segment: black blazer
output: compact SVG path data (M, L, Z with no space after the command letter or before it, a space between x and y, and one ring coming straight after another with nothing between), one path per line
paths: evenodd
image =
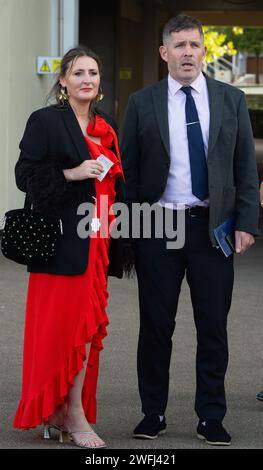
M71 107L68 104L62 107L55 105L40 109L30 115L23 137L20 143L21 152L15 168L16 184L20 190L26 192L26 205L31 203L43 213L59 216L62 220L63 228L63 235L59 240L54 258L44 265L31 265L27 267L30 272L37 272L66 275L74 275L83 273L87 269L88 260L89 238L83 239L79 238L77 232L77 225L83 216L77 215L77 208L81 202L93 202L92 196L95 196L95 186L93 178L82 181L67 182L62 170L78 166L85 160L90 158L88 148L77 120ZM110 238L110 256L109 275L122 277L122 255L121 240ZM116 183L116 202L123 200L124 196L122 178L117 178ZM107 114L97 111L101 116L116 130L115 122Z
M233 86L217 81L206 76L209 97L210 115L209 141L207 162L208 168L210 208L209 233L212 244L216 243L213 232L214 228L223 222L226 218L235 213L237 217L236 229L254 234L258 234L259 199L258 180L252 131L244 93ZM153 203L158 201L166 188L170 165L170 155L168 113L168 81L166 77L165 79L130 96L124 122L121 149L122 158L126 182L125 189L128 204L135 202L146 202Z

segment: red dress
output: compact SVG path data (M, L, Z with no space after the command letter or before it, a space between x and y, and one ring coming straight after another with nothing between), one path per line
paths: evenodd
M115 163L101 182L95 178L96 198L96 214L102 224L98 233L94 232L90 240L88 265L85 274L69 276L40 273L31 273L29 279L26 312L24 347L22 395L14 420L14 427L25 429L34 427L48 420L56 408L64 402L75 377L83 367L86 356L86 344L91 343L82 396L83 406L87 420L91 423L96 423L96 392L99 363L99 353L103 349L102 340L107 334L106 328L109 323L106 310L108 296L107 279L109 237L100 237L103 224L107 233L107 223L112 224L115 215L109 214L109 208L115 199L115 177L123 175L120 160L116 135L111 127L100 116L96 116L95 125L89 124L87 134L101 137L101 146L85 137L91 157L95 160L101 153ZM117 150L117 157L110 149L113 141ZM100 203L100 196L104 196L104 203ZM104 204L106 195L108 196L108 203Z

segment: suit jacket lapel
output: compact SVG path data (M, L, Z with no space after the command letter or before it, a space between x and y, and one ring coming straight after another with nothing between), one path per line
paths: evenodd
M170 160L170 152L169 135L168 112L168 80L167 78L157 83L153 88L153 99L155 112L161 136L164 146L166 150L167 156Z
M61 108L63 120L75 146L78 153L79 159L79 163L83 162L83 161L91 158L88 149L88 147L85 141L83 134L76 117L70 105L68 104Z
M222 120L222 116L224 100L224 90L221 84L205 75L207 83L209 99L210 115L209 139L208 146L208 155L207 159L209 159L212 150L217 139L221 124Z

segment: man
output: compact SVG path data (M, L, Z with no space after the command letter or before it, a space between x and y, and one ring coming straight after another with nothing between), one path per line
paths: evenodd
M185 274L190 288L195 323L197 331L196 388L195 410L199 418L197 436L212 445L229 445L232 439L222 425L226 410L224 381L228 360L228 350L226 324L231 302L233 281L233 255L227 258L216 246L213 229L235 214L235 251L242 254L254 243L254 236L258 230L258 184L252 132L244 94L232 86L219 82L204 75L201 70L206 51L201 23L195 18L179 15L165 24L160 56L168 64L169 77L130 96L122 136L122 154L126 178L127 204L138 202L158 203L164 207L172 204L174 217L176 221L178 204L185 204L185 246L176 250L166 250L166 238L141 239L135 242L135 256L138 281L140 309L140 328L138 348L138 380L144 418L134 430L134 437L153 439L166 430L165 411L168 398L169 368L176 311L181 283Z

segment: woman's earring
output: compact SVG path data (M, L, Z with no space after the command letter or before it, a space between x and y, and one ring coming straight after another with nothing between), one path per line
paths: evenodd
M60 90L58 96L58 98L61 104L63 104L66 102L64 101L68 101L69 96L68 95L66 87L64 87L60 86Z
M96 102L99 102L103 100L104 96L103 92L102 94L102 89L100 86L99 92L96 98Z

